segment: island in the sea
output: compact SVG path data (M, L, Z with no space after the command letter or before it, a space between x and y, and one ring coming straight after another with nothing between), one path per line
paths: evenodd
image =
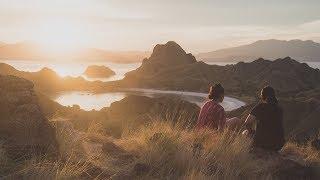
M102 66L96 65L90 65L90 67L89 65L83 74L88 77L91 78L107 78L112 76L115 75L115 72L108 67L101 65Z

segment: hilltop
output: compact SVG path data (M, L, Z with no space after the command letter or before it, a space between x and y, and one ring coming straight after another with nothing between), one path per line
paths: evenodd
M260 40L255 42L251 44L230 48L223 49L210 52L201 53L196 56L200 59L208 61L229 62L245 61L249 61L260 58L273 59L283 58L289 56L297 60L302 61L311 61L320 62L320 44L316 42L309 40L304 41L302 40L289 40L291 41L271 39L269 40Z
M139 74L150 75L152 75L158 73L158 72L168 68L179 66L185 66L189 64L195 63L196 61L195 57L191 54L187 54L182 48L182 47L175 42L174 41L170 41L165 44L157 44L154 48L152 53L150 57L144 59L141 66L137 69L133 71L126 74L126 76L130 77L131 75L134 76L139 76Z

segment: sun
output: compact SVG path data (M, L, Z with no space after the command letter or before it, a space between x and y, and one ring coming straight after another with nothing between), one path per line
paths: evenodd
M34 34L34 41L41 45L42 49L49 53L53 53L55 54L60 53L64 53L72 51L79 49L85 45L86 38L88 37L88 33L85 32L84 28L77 23L59 19L60 20L50 20L40 24L39 25Z

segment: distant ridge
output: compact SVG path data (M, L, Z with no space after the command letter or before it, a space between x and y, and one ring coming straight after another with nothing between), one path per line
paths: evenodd
M201 53L197 55L197 59L198 58L205 61L213 61L211 62L218 61L224 62L241 61L251 61L258 58L273 59L283 58L289 56L296 60L305 62L309 61L320 62L320 44L311 40L306 40L306 41L295 39L297 40L288 40L290 41L282 40L271 39L269 40L260 40L255 42L251 44L230 48L222 49L205 53Z
M224 66L210 65L196 60L192 54L187 54L179 45L172 41L167 42L169 43L156 45L150 57L144 60L141 66L137 69L127 73L124 79L120 81L122 86L133 87L163 89L203 92L207 91L209 84L216 82L222 83L229 94L243 94L250 95L254 94L265 85L271 85L280 92L286 94L299 92L305 90L311 90L320 87L320 70L311 68L307 64L298 62L290 57L280 58L272 61L260 58L250 62L240 62L236 64Z
M51 60L66 60L70 61L74 60L78 61L105 62L126 63L130 63L141 62L142 59L150 55L150 52L144 51L115 51L93 48L88 48L73 50L68 51L59 53L60 52L52 52L48 49L37 44L30 42L22 42L13 44L9 44L0 42L0 60L34 60L38 61Z

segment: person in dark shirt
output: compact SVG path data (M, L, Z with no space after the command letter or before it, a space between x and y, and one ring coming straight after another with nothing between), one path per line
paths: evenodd
M268 85L261 90L261 98L262 102L257 105L253 108L251 112L248 116L245 122L245 125L247 129L249 134L253 134L253 145L252 143L253 148L260 148L266 150L275 151L279 151L283 146L285 142L284 137L283 122L283 110L279 107L277 98L276 98L274 89Z

